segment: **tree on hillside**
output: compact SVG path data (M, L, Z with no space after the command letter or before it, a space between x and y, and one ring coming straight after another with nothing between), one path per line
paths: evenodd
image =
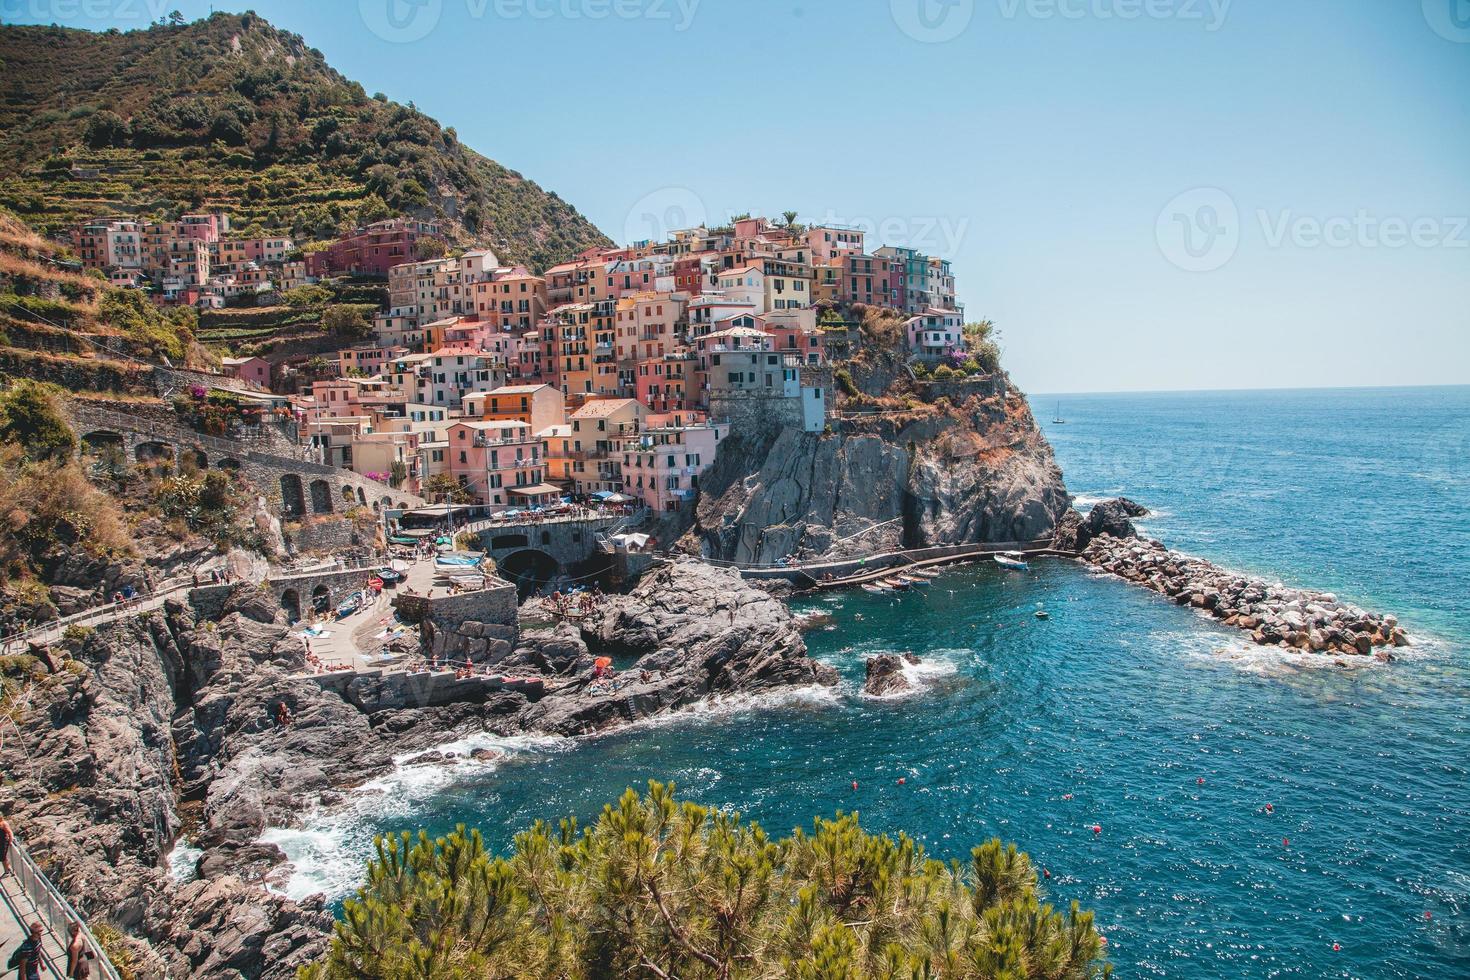
M333 335L350 339L363 339L372 333L372 323L366 312L372 308L357 304L334 304L327 307L322 316L322 327Z
M423 483L420 495L429 500L443 499L453 503L469 503L474 499L469 492L451 475L441 472L430 477Z
M34 460L51 459L59 460L69 458L76 448L76 439L61 410L57 389L29 379L20 379L0 395L0 441L20 445L28 457Z
M905 834L896 839L864 833L853 813L815 821L812 831L777 840L738 815L675 800L672 789L651 781L646 796L629 790L582 833L571 818L554 829L541 821L517 836L510 858L489 855L478 831L457 830L434 840L424 833L378 839L366 883L347 904L325 961L303 970L305 980L369 977L430 977L454 980L491 976L714 978L990 978L1012 980L1086 980L1109 975L1091 913L1040 904L1036 876L1026 855L995 840L974 849L967 864L937 862Z
M108 110L102 110L90 116L84 134L84 140L89 147L95 149L127 146L131 138L131 131L128 123L117 114Z

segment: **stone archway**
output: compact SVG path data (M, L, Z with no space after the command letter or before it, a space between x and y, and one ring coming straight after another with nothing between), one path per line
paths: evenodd
M120 451L125 453L126 447L126 441L123 435L117 432L109 430L94 430L84 434L81 439L83 450L99 455Z
M364 490L360 487L356 487L356 494L358 506L367 506L367 499Z
M523 596L542 590L560 571L560 564L552 555L534 548L525 548L497 560L497 573L517 586L518 592Z
M217 469L238 472L242 469L242 465L238 460L228 457L223 457L216 460L215 465Z
M293 624L299 621L302 613L299 593L293 588L288 588L282 594L280 602L282 608L286 613L288 622Z
M206 470L210 462L208 456L202 448L185 448L179 456L178 465L182 469Z
M298 475L288 472L280 477L280 485L282 501L282 513L288 516L300 516L305 514L306 509L302 481Z
M329 611L331 607L331 598L330 591L327 586L323 584L319 584L312 590L312 607L315 613L324 613Z
M333 505L330 484L324 479L313 480L310 486L311 505L313 513L333 513Z
M139 442L134 449L134 456L136 461L140 466L149 467L172 468L175 456L173 447L169 443L153 440Z

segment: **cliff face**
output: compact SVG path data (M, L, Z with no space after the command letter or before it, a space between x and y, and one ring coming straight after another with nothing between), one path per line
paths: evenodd
M984 541L1022 541L1049 535L1070 501L1060 471L1023 398L1002 375L961 384L909 385L902 401L865 414L835 419L829 433L772 430L736 431L705 479L694 526L685 542L713 558L766 564L788 555L838 557L901 548ZM906 385L886 370L871 384L891 392Z

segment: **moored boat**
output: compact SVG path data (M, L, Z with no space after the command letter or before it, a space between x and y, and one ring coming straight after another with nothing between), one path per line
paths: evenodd
M994 556L994 561L1003 567L1014 570L1025 570L1029 569L1029 565L1024 559L1023 555L1019 552L1013 551L1002 552Z

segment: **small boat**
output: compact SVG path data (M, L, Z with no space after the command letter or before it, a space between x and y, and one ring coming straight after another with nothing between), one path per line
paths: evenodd
M1060 405L1058 401L1055 417L1052 419L1053 424L1066 424L1066 420L1060 416Z
M932 580L938 577L942 574L940 571L932 569L915 569L909 573L910 575Z
M898 581L903 585L908 587L923 586L929 584L928 580L920 577L913 577L906 575L899 577Z
M994 561L998 564L1005 568L1013 570L1025 570L1029 569L1029 565L1024 559L1020 552L1003 552L994 556Z
M375 576L382 581L383 586L393 587L403 580L404 574L390 567L386 567L378 570Z
M1042 610L1037 610L1034 615L1036 619L1041 620L1049 620L1049 615L1046 611Z
M865 592L880 594L885 593L890 590L875 584L864 583L860 585Z
M338 619L343 619L353 614L361 607L363 598L361 592L354 592L348 596L336 607L335 614Z
M882 580L879 584L889 589L898 590L910 588L908 584L905 580L895 578Z

